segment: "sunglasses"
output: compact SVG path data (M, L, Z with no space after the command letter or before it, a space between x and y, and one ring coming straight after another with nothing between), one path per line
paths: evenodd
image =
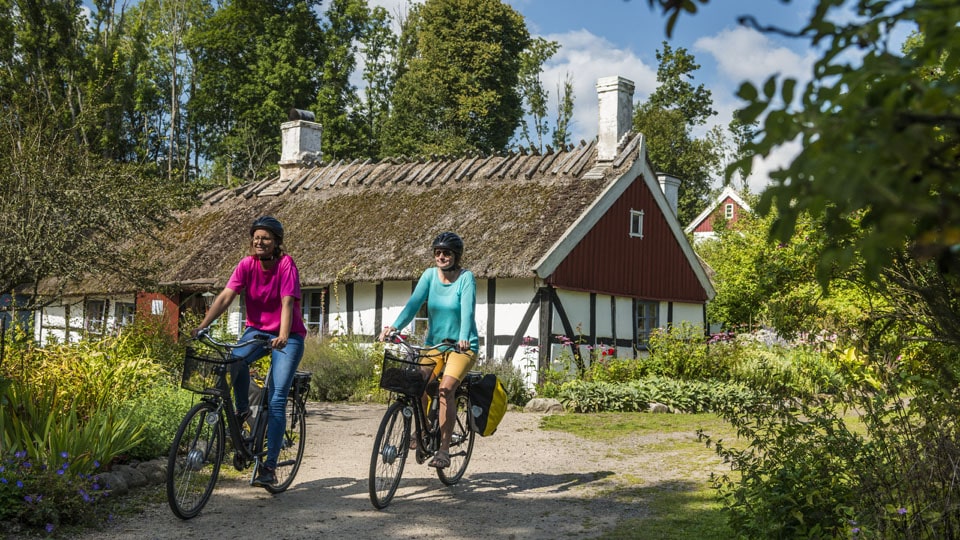
M449 250L445 249L436 249L438 250L434 250L434 256L437 257L443 256L444 257L451 257L453 254L453 252Z

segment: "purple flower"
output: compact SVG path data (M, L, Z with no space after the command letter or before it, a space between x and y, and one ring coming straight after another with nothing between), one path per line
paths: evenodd
M53 532L55 528L55 526L51 523L47 523L45 527L45 529L48 534Z
M16 485L19 488L23 488L23 482L21 480L17 480Z
M64 475L65 471L64 469L58 469L57 472L57 474L61 476Z
M8 479L4 477L2 478L0 478L0 483L5 484L9 483L8 482Z
M907 513L907 509L903 507L902 507L897 510L897 513L902 516L903 515L904 515Z
M29 504L34 502L33 496L31 495L27 495L24 497L24 501Z
M26 451L18 451L14 454L15 458L20 459L26 457L27 454Z
M28 461L26 461L22 463L22 467L27 468L31 468L32 466L32 464Z
M60 457L64 458L64 459L68 458L69 454L67 453L69 452L63 451L60 453Z
M99 467L100 465L99 461L95 460L94 459L93 466L95 469Z

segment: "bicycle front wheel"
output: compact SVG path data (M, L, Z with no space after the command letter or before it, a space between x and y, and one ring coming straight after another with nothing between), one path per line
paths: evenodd
M277 484L265 486L268 491L275 494L286 490L292 483L298 471L303 458L306 436L306 415L304 405L291 393L288 399L286 411L287 427L284 434L275 472Z
M450 466L446 468L438 468L437 473L440 480L446 485L456 484L463 476L470 460L475 440L475 432L470 429L471 422L469 416L471 414L469 400L466 395L457 395L456 400L456 420L452 432L449 452Z
M393 497L398 487L408 453L411 419L403 415L405 404L396 401L389 407L382 420L377 433L371 458L369 476L369 494L373 506L378 509L382 509L387 506Z
M183 520L195 517L208 501L217 480L224 451L224 428L221 414L215 404L204 401L197 404L188 412L179 427L170 449L166 474L166 489L169 506L175 515Z

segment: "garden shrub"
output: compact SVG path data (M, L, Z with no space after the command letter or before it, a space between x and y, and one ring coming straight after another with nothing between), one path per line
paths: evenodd
M121 409L131 420L134 424L142 427L142 439L138 444L125 453L127 458L143 461L167 456L170 445L182 420L192 405L196 403L198 398L196 394L180 388L168 382L156 384L149 392L122 404Z
M691 413L714 412L733 405L750 406L760 399L758 394L743 385L718 381L685 381L662 377L651 377L623 383L593 382L578 380L563 384L558 393L558 397L564 405L565 409L574 412L633 411L646 411L651 403L661 403L679 412Z
M305 342L304 355L299 369L312 372L310 399L322 401L339 401L365 399L377 393L382 359L382 346L373 345L367 340L357 336L333 336L320 340L309 337Z
M510 363L496 360L486 359L477 363L474 369L485 374L490 373L495 374L503 385L507 395L507 402L514 405L523 406L529 401L532 396L532 392L526 384L521 370Z

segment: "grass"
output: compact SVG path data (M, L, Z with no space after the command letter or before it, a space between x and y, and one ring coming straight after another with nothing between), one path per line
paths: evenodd
M644 460L657 468L654 483L642 477L620 475L616 479L617 486L601 496L641 501L650 511L645 518L625 519L599 537L606 539L635 538L670 540L697 539L726 539L736 536L727 524L721 507L708 481L711 472L726 471L713 451L697 440L696 433L699 428L714 438L732 439L735 435L732 428L714 414L597 413L593 414L570 414L545 416L541 425L543 429L567 432L582 438L609 444L608 455L623 459ZM657 466L657 462L668 463L668 467Z

